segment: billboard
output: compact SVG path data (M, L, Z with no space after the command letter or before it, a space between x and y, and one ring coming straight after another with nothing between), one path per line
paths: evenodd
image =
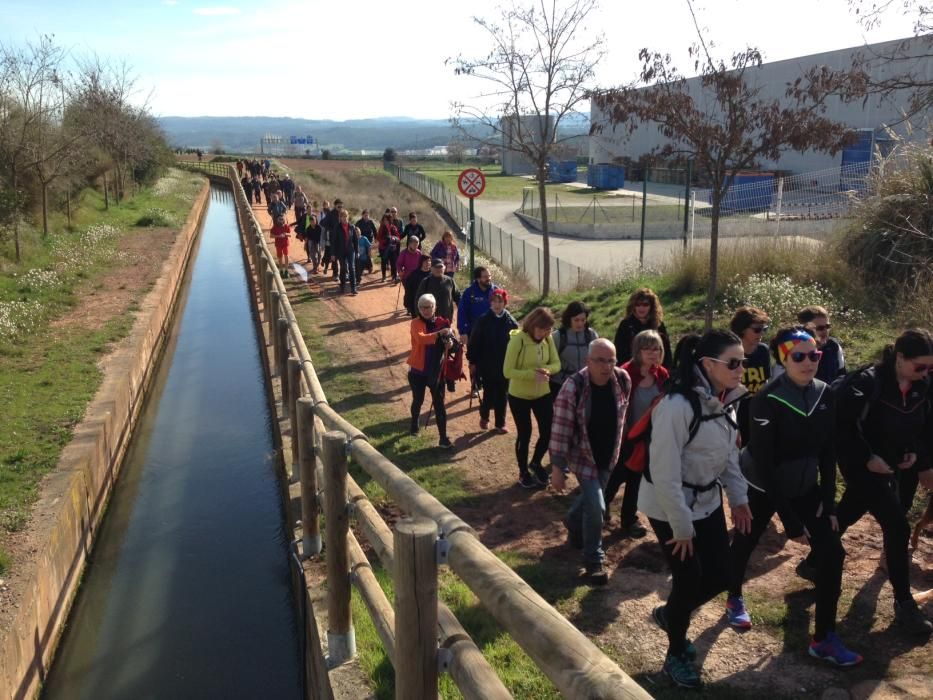
M290 136L290 145L312 145L315 143L314 138L310 135L305 136Z

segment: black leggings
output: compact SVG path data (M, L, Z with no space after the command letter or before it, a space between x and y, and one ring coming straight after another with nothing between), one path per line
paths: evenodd
M613 470L606 487L604 496L607 511L622 484L625 484L621 510L621 522L623 527L631 525L637 521L637 501L642 476L642 472L635 472L627 468L620 461Z
M392 277L394 280L397 276L397 261L398 253L390 253L385 251L380 253L381 263L381 272L383 280L386 276L387 266L390 266Z
M495 427L500 428L504 427L505 423L508 386L508 379L492 379L484 377L482 382L483 390L480 405L480 416L482 420L489 420L490 411L494 411Z
M686 647L686 635L692 612L725 590L728 584L729 556L729 543L723 508L721 506L705 519L693 521L695 533L693 540L694 553L683 561L673 554L673 545L663 544L674 537L669 522L649 519L671 569L672 575L672 586L665 608L670 654L682 655Z
M895 477L871 473L863 466L852 468L840 468L846 480L846 489L837 507L837 516L840 528L840 534L857 521L867 512L871 513L881 527L889 578L897 601L904 601L910 598L908 542L911 533L904 509L898 495ZM811 556L808 561L815 562L815 558Z
M447 416L444 402L445 396L445 382L440 381L429 387L428 378L422 375L415 374L410 372L408 376L409 383L412 393L411 416L413 424L417 422L421 411L427 390L429 389L433 403L435 417L438 428L439 435L442 439L446 437Z
M845 552L840 542L840 534L833 531L828 516L815 517L820 504L819 488L814 487L809 493L791 501L791 507L810 533L810 544L815 557L817 570L815 616L815 640L822 641L827 633L835 630L837 608L840 591ZM729 594L740 597L749 559L775 512L775 507L766 493L749 485L748 491L749 507L752 514L752 528L748 536L735 531L730 550L731 558Z
M516 424L517 432L515 447L520 477L528 473L528 459L532 430L531 416L533 412L537 424L539 436L535 446L531 463L540 466L547 451L550 438L552 415L552 401L550 392L541 397L530 400L508 395L508 403Z

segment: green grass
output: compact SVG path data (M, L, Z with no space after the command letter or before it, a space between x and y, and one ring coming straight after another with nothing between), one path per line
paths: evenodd
M525 177L502 175L501 166L484 166L480 168L486 177L486 187L480 198L499 200L522 200L523 191L528 188L536 188L535 182ZM453 192L458 192L457 180L459 175L467 166L462 165L418 163L406 166L440 182ZM556 192L562 197L567 196L576 201L588 199L594 196L605 196L603 192L583 187L573 187L566 184L547 184L546 189L550 199Z
M23 260L17 265L9 258L10 250L0 250L0 304L28 303L31 310L25 326L0 335L0 399L4 406L4 419L0 424L0 535L24 528L42 477L55 467L63 447L67 444L103 377L97 363L132 328L133 318L126 313L103 324L101 328L94 331L68 324L54 329L48 322L66 315L86 291L99 288L98 278L122 262L118 254L120 235L147 235L145 230L132 228L143 212L155 210L181 224L190 209L196 192L204 181L198 176L182 175L177 192L159 196L149 189L105 211L101 195L88 189L75 201L74 222L79 232L96 225L109 225L123 232L97 238L64 230L64 217L54 215L49 237L26 231ZM0 549L0 570L15 565L7 553ZM138 299L129 308L138 310Z

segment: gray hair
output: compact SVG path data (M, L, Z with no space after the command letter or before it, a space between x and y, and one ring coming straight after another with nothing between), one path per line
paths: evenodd
M418 308L426 307L429 306L436 309L437 304L436 299L434 295L430 293L426 293L419 297L418 302Z
M597 338L590 342L588 346L588 357L592 356L594 349L601 348L605 348L611 351L614 356L616 353L616 349L614 344L606 338Z

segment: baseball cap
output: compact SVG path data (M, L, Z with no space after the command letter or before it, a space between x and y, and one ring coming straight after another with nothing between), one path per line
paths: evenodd
M438 258L434 258L432 261L432 267L436 267L443 266L445 265L444 261Z

